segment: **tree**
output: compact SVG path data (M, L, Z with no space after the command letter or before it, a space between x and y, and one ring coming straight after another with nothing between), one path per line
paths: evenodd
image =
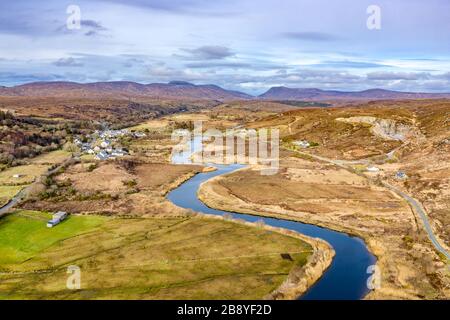
M80 151L77 145L73 143L69 142L68 142L63 146L63 150L67 151L68 152L75 153Z

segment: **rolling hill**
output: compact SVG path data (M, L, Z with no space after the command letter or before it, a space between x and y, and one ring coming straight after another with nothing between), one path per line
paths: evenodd
M52 97L75 98L117 98L121 99L136 98L185 99L198 100L240 100L254 98L244 93L235 91L227 90L215 85L197 85L182 81L175 81L168 83L162 83L142 84L134 82L124 81L115 81L113 82L78 83L74 82L37 82L20 85L12 87L0 87L0 96Z
M350 92L333 90L324 90L313 88L291 88L280 86L282 87L273 87L263 94L259 96L259 98L269 100L303 100L308 101L331 100L377 100L400 99L429 99L450 98L450 93L423 93L403 92L380 89L372 89L361 91Z

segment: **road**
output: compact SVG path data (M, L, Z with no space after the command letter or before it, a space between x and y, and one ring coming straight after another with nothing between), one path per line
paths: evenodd
M409 195L405 193L399 189L391 185L386 182L381 182L385 187L394 192L405 200L411 207L416 214L420 219L429 238L436 250L443 254L450 262L450 254L439 241L434 233L429 220L428 216L419 202ZM311 157L318 160L327 162L335 165L352 172L352 173L356 173L345 164L364 163L367 161L365 160L351 161L341 160L335 160L327 158L296 150L288 150L293 151L303 155ZM368 177L362 174L361 175L368 179Z
M17 194L5 205L1 207L0 208L0 218L8 213L11 208L12 208L21 202L21 201L25 199L31 189L40 179L35 179L35 182L34 182L28 186L23 189ZM75 155L70 158L66 160L55 168L46 172L46 173L40 177L44 178L55 173L63 167L65 166L75 159L79 155Z

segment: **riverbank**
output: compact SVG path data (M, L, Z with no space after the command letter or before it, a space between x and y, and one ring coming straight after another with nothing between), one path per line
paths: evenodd
M424 279L422 262L424 258L418 258L417 254L432 255L432 250L424 244L414 244L409 248L407 243L409 239L404 237L396 228L400 222L393 224L390 230L384 221L381 225L378 217L373 217L373 224L369 219L364 226L354 224L351 220L345 220L342 215L325 215L290 210L275 204L270 205L252 202L245 198L245 201L226 188L222 184L229 175L218 176L201 185L197 196L209 207L222 210L260 216L270 217L317 225L341 232L352 234L364 239L369 249L377 258L377 265L381 271L381 280L380 287L370 292L365 299L411 299L436 298L436 294L442 298L446 296L445 290L439 291L429 285ZM370 228L371 223L374 228Z
M334 249L325 241L318 238L309 237L297 232L292 231L287 229L274 227L257 221L252 223L241 219L234 219L229 217L216 215L211 215L200 213L195 214L206 219L214 219L231 222L249 227L260 229L298 239L309 244L313 249L312 253L309 257L306 265L300 266L295 266L289 273L286 280L275 290L263 298L269 300L293 300L298 298L319 280L330 266L335 255Z

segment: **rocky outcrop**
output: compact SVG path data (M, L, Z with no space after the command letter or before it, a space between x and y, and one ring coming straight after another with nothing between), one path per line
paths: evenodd
M382 119L374 117L368 116L356 116L358 117L340 118L336 118L336 121L339 121L349 123L363 123L371 125L371 130L373 134L387 140L405 141L411 137L416 135L415 130L411 126L401 123L395 121L390 119Z

